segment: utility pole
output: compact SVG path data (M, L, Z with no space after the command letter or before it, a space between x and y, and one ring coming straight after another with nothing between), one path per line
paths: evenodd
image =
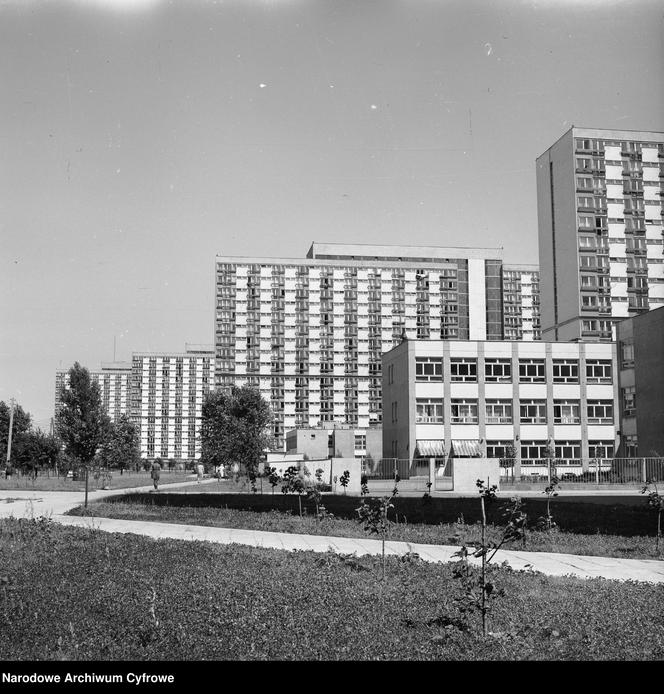
M7 457L6 461L7 463L7 467L11 466L10 462L11 454L12 437L13 429L14 411L15 403L14 398L11 398L10 403L10 418L8 435L7 452Z

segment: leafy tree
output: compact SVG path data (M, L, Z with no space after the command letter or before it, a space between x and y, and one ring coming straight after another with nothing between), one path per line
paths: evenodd
M12 430L12 449L10 462L17 464L18 462L16 455L20 448L20 441L22 436L31 430L31 415L23 410L20 404L15 403ZM10 404L0 401L0 455L2 460L6 461L11 408Z
M76 458L86 471L86 487L85 506L87 506L88 480L87 473L92 465L98 449L107 437L110 426L110 420L103 408L99 385L91 379L88 369L76 362L69 372L69 387L63 387L61 395L61 407L55 418L56 430L65 447L66 452Z
M281 480L276 467L266 466L264 471L264 475L265 475L272 488L272 495L274 495L274 490Z
M201 462L209 466L230 465L235 462L239 463L247 474L256 476L263 453L270 443L269 427L272 420L272 415L269 405L262 397L258 389L245 385L241 387L232 386L230 390L220 390L208 392L202 407L201 440Z
M123 469L135 467L140 458L140 449L137 428L127 415L123 413L116 423L110 423L106 437L101 446L98 457L99 464L108 468L119 468L122 475Z
M294 466L290 466L283 474L282 494L287 494L291 492L298 494L298 501L300 518L302 516L301 496L305 490L305 486L300 474L298 467Z
M46 434L39 430L34 431L30 430L21 434L12 448L14 458L18 467L36 478L39 470L55 468L60 456L60 444L54 435Z

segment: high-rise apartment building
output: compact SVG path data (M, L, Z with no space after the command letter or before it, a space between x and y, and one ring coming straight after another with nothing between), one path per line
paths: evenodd
M209 346L187 346L184 353L151 353L135 352L132 356L131 418L138 428L142 458L196 459L200 457L200 436L201 410L204 396L212 388L214 353Z
M504 332L504 339L529 341L541 339L539 279L539 267L534 265L504 265L502 273Z
M141 458L166 458L178 460L190 460L200 457L200 436L201 410L204 397L211 387L214 371L214 354L212 346L186 345L186 352L133 353L131 362L118 362L102 363L101 371L90 371L91 379L99 383L104 409L115 423L121 414L128 415L138 428ZM55 413L60 407L62 387L68 387L68 371L56 371Z
M282 447L285 431L298 427L313 427L330 422L365 428L382 422L381 355L405 337L421 339L503 340L502 249L483 249L314 243L304 259L216 256L215 385L222 386L246 382L259 387L275 414L274 435L277 445Z
M618 320L664 305L664 244L662 223L664 186L664 133L577 128L573 127L537 159L537 181L542 327L542 339L561 340L587 339L607 341L612 340L612 326Z
M102 362L100 370L90 371L91 381L99 383L103 408L112 421L116 423L122 414L130 415L130 402L132 367L130 362ZM60 409L62 388L67 388L69 384L69 375L67 370L57 370L56 375L55 400L55 413Z

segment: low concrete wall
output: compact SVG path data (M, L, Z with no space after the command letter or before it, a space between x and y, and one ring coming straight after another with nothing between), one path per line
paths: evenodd
M499 459L495 458L491 459L479 458L455 458L453 462L453 470L454 492L477 492L478 489L476 485L478 479L482 480L490 486L496 484L500 489L500 470Z
M331 466L332 491L337 494L343 494L344 490L338 480L343 475L344 471L348 470L350 475L348 485L346 488L346 494L359 495L361 491L361 460L354 458L330 458ZM337 477L337 483L333 482L335 477Z

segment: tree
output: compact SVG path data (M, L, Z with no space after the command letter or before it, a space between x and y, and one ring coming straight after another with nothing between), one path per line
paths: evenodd
M55 417L56 430L65 447L66 452L76 458L86 471L86 487L85 506L87 506L88 480L88 473L98 449L106 439L110 426L110 420L103 410L99 384L91 380L89 370L76 362L69 372L69 387L63 387L61 395L61 407Z
M211 391L205 398L202 408L201 439L201 462L214 467L220 465L228 466L238 462L246 474L256 476L263 453L270 443L269 427L272 421L272 415L269 405L262 397L258 389L246 385L239 387L233 386L228 390Z
M60 456L60 444L54 435L46 434L39 430L34 431L30 430L21 434L16 441L16 445L12 449L15 453L15 460L18 467L36 477L39 469L55 468Z
M136 427L126 414L122 414L116 423L110 423L106 437L101 445L98 458L100 464L108 468L118 468L121 472L125 469L135 467L140 459L140 451L138 433Z
M15 402L14 409L12 432L12 449L11 462L17 463L16 453L20 448L20 441L21 437L31 430L31 415L23 410L19 404ZM6 402L0 400L0 453L3 461L6 461L11 408Z

